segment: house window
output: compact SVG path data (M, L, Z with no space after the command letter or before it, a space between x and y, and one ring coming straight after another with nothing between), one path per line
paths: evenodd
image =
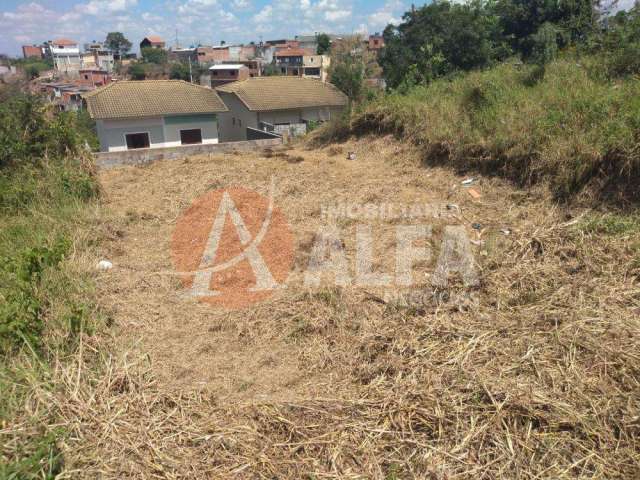
M89 76L88 75L84 75L84 79L87 80L89 79Z
M202 142L202 134L201 129L190 129L186 130L180 130L181 145L199 144L203 143Z
M135 149L148 148L150 147L149 134L146 132L142 133L138 133L126 134L125 136L127 147L127 149Z

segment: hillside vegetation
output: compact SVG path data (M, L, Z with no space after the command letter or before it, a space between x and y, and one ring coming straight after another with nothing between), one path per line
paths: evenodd
M570 58L550 62L541 78L539 67L519 64L506 63L485 71L468 73L453 79L443 79L414 87L405 93L395 92L376 99L354 111L349 124L334 125L324 132L330 137L342 131L357 133L390 133L410 141L422 149L425 162L431 164L447 164L463 171L475 171L508 177L521 185L530 185L543 180L548 181L559 198L568 199L590 187L589 191L620 201L639 199L640 165L640 82L634 78L611 81L598 77L593 58Z
M54 370L74 357L83 334L92 329L96 322L91 285L86 275L77 265L78 251L86 251L94 238L87 224L89 207L99 193L85 146L86 138L73 116L53 116L37 98L7 88L0 91L0 240L0 392L0 423L5 431L0 434L0 478L51 478L63 468L56 445L66 433L56 425L57 416L55 403L45 400L59 387L54 380Z

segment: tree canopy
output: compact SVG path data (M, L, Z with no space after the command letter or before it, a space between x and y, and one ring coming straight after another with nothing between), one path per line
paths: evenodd
M322 55L329 52L331 45L331 41L329 36L325 33L321 33L316 36L317 46L317 54Z
M146 47L141 49L141 52L143 60L148 63L158 64L159 65L166 64L168 60L167 52L163 49L151 47Z
M407 12L398 26L389 25L384 31L385 47L380 57L380 62L389 86L394 88L406 83L428 82L435 78L455 72L487 67L510 56L518 56L527 61L547 61L553 57L556 50L573 44L584 43L600 33L601 0L474 0L464 3L435 0L424 6Z
M111 51L117 54L122 55L126 54L132 47L132 43L120 32L109 32L106 37L105 44Z

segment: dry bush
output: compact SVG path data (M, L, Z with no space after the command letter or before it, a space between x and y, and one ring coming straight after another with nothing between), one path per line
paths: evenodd
M495 179L480 179L475 187L484 193L480 202L472 201L456 176L444 170L420 167L417 155L387 139L368 139L348 145L359 160L330 159L321 151L304 151L305 162L293 166L276 158L259 160L249 153L210 161L194 158L188 171L168 161L144 171L144 183L133 167L102 174L115 232L104 248L115 257L117 268L102 280L100 295L115 324L112 336L84 337L76 360L52 368L53 392L35 385L24 412L33 412L53 404L68 435L60 447L64 454L67 478L468 478L634 478L640 476L639 448L640 246L637 241L638 221L559 209L544 191L521 192ZM267 302L243 311L223 312L178 298L175 278L157 273L170 268L162 239L170 235L173 219L214 180L223 184L242 184L260 191L272 171L277 171L280 195L278 203L295 229L300 257L307 255L321 214L318 206L335 201L443 201L459 205L454 216L433 219L435 238L445 224L483 224L476 253L483 283L471 292L478 301L463 305L445 301L412 308L386 302L378 292L355 287L306 290L296 280L307 262L298 258L288 289ZM22 436L30 432L27 413L23 423L4 429L4 435ZM381 241L376 263L384 267L393 246ZM157 219L126 218L131 205ZM465 291L455 282L448 290L452 297ZM353 256L353 239L345 240L345 249ZM499 232L508 225L510 235Z

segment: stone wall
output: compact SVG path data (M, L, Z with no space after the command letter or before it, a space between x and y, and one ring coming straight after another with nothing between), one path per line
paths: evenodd
M161 148L155 148L131 150L114 152L104 152L94 153L97 168L110 168L122 165L137 165L150 163L159 160L177 160L192 156L206 154L217 154L238 151L256 150L281 145L284 141L280 138L275 138L271 139L267 139L233 142L214 144L203 144Z

